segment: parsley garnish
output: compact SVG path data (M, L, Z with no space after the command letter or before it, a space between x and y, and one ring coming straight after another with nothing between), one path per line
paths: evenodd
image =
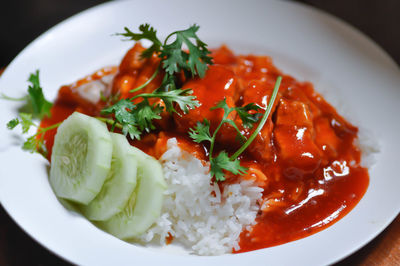
M32 126L37 128L36 134L28 137L27 138L22 147L23 149L32 152L30 153L36 152L41 154L46 157L47 153L46 148L44 144L44 133L49 130L53 129L59 126L60 123L51 126L46 128L41 128L33 122L33 118L37 118L41 119L45 116L51 116L50 110L52 106L52 103L46 100L43 93L39 78L39 69L34 73L30 74L28 81L30 84L28 87L28 95L21 98L13 98L2 94L1 97L6 100L22 101L26 101L26 106L31 107L30 113L24 112L20 112L18 117L11 120L7 123L7 128L11 130L21 124L22 133L27 135L29 130Z
M143 24L139 26L140 33L134 33L125 27L125 32L117 34L126 37L131 40L138 41L146 39L152 42L152 45L142 53L142 57L145 58L151 57L154 52L161 58L160 64L165 71L167 76L171 76L182 71L188 76L192 76L193 77L197 75L202 78L204 76L207 69L207 64L212 64L212 58L208 56L211 52L207 49L207 45L199 39L196 33L199 29L199 25L194 25L185 30L176 31L167 36L167 37L163 43L158 39L156 30L148 24ZM169 39L173 36L175 36L175 41L168 43ZM186 45L187 51L185 49L184 45ZM193 39L196 42L192 42Z
M33 117L41 119L45 116L50 116L50 110L52 106L52 103L46 100L43 93L40 83L39 78L39 70L36 70L36 72L30 74L28 82L32 83L28 87L28 95L20 98L15 98L2 94L1 93L0 98L7 100L18 101L26 101L26 106L31 107L31 112Z
M177 89L170 91L161 91L157 90L152 93L143 93L127 99L122 99L112 106L102 110L102 114L107 115L114 114L114 120L106 119L101 120L112 125L111 131L116 127L121 128L124 135L129 135L131 139L140 139L140 136L143 131L149 132L155 129L153 122L154 119L161 119L161 114L165 108L158 104L150 104L148 100L150 98L158 98L162 100L165 106L166 111L171 113L176 111L173 104L176 103L186 114L191 109L199 105L198 101L195 101L195 96L190 95L190 90ZM143 100L136 105L132 101L138 98L143 98Z
M28 91L30 102L32 105L33 111L33 115L39 118L43 118L45 116L50 116L50 110L52 106L52 103L46 100L43 93L42 89L40 85L39 76L39 69L38 71L37 69L35 74L31 74L28 80L31 84L28 88Z
M142 58L147 58L156 53L161 60L159 66L151 77L142 85L129 92L137 92L149 84L157 75L162 68L164 71L164 76L160 87L155 90L151 93L143 93L127 99L122 99L112 106L103 109L102 114L107 115L114 115L114 120L111 128L118 127L122 129L123 134L128 135L133 139L140 139L140 136L143 131L149 132L155 128L152 121L156 119L161 119L161 114L164 110L170 113L178 112L175 108L176 105L185 113L199 105L196 97L192 95L193 91L189 89L182 90L178 88L176 75L183 72L188 78L197 76L203 78L208 67L207 64L212 64L212 58L208 56L210 52L207 48L206 44L200 40L196 33L200 26L194 25L185 30L172 32L162 43L158 38L156 30L148 24L142 24L139 28L140 33L134 33L125 27L125 32L119 34L131 40L138 41L145 39L151 41L152 45L141 53ZM150 105L148 98L157 98L161 100L163 104L158 103ZM132 101L139 98L143 98L141 102L134 104ZM168 40L175 35L175 40L169 44ZM109 118L106 123L110 123Z
M47 131L58 127L62 123L58 123L45 128L40 127L32 121L33 117L31 113L23 113L21 112L18 117L11 120L7 123L7 128L11 130L21 124L22 133L27 135L31 127L38 128L35 134L28 137L23 144L22 148L32 153L37 153L42 154L45 158L47 155L47 150L44 144L44 135Z
M211 136L210 131L210 122L206 119L202 122L198 122L196 126L190 129L189 134L193 141L199 143L205 141L210 142L209 156L210 166L210 173L216 182L223 181L225 180L224 170L233 173L234 175L241 174L246 174L247 168L241 166L238 157L253 141L263 127L272 109L273 104L276 98L282 78L279 76L276 81L274 89L272 93L271 98L263 115L260 113L256 113L250 114L249 111L256 111L260 108L252 103L248 104L243 107L229 107L226 102L225 99L218 103L215 107L211 108L212 110L220 108L224 109L224 114L220 123ZM257 122L260 116L262 116L261 120L257 127L252 134L240 148L230 157L226 151L222 151L215 157L213 157L213 151L217 134L223 124L228 123L234 127L237 132L237 134L240 138L244 138L234 121L228 118L229 114L235 110L243 122L243 126L249 128L253 127L253 124Z

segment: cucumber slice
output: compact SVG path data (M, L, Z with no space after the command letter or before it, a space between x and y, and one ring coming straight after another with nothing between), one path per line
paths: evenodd
M52 151L50 175L50 183L55 193L58 197L70 200L78 203L87 204L98 194L105 180L110 169L112 152L112 142L110 134L105 124L94 118L77 112L75 112L66 119L58 128Z
M88 219L97 221L106 220L123 210L136 186L137 163L134 151L126 138L122 134L111 133L111 136L113 144L111 167L100 193L87 205L81 208L82 212Z
M136 237L143 233L157 220L161 213L163 198L163 193L167 186L164 179L161 166L158 161L136 148L132 147L135 151L135 153L138 163L137 182L137 186L123 211L117 214L107 221L101 222L98 225L106 231L121 239L128 239Z

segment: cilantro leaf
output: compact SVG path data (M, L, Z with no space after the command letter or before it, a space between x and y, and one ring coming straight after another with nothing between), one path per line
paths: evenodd
M236 130L237 134L236 139L237 139L242 142L246 140L246 139L241 132L234 121L230 119L228 119L229 114L237 109L234 107L229 107L227 103L226 102L226 98L223 99L223 100L217 103L217 105L209 109L212 110L218 109L220 108L224 110L224 114L222 119L221 121L222 125L223 123L227 123L229 124Z
M183 89L176 89L178 90L173 90L155 94L161 99L162 99L165 104L166 108L166 111L171 113L176 111L172 103L176 103L184 113L188 113L189 109L193 109L198 106L199 106L199 102L195 100L196 98L195 96L191 95L193 90L189 89L181 90Z
M27 133L29 131L30 127L35 125L32 121L32 114L24 113L20 113L21 122L20 120L20 122L22 127L22 131L23 133Z
M134 110L135 110L135 117L141 131L143 131L150 132L150 131L155 129L155 127L152 123L152 120L157 119L161 119L160 115L163 109L159 104L151 106L146 98L145 100L139 103Z
M220 108L224 110L224 114L223 119L226 119L231 112L235 110L235 108L233 108L229 107L227 103L226 102L226 98L224 98L224 99L217 103L217 105L209 109L212 110L218 109Z
M215 177L215 181L218 182L223 181L225 180L225 176L223 170L229 171L235 175L239 174L242 175L246 173L247 169L247 168L240 166L240 162L237 158L233 160L231 160L228 154L224 151L223 151L219 153L217 157L211 159L210 164L211 162L211 167L210 172L211 176Z
M129 123L135 124L135 120L130 111L131 110L135 108L135 106L130 99L122 99L110 107L106 108L105 108L100 112L103 114L107 115L114 114L117 122L123 124L131 124Z
M136 106L130 99L122 99L110 107L102 109L101 113L105 115L110 115L114 114L115 120L112 126L112 131L118 123L122 131L125 136L129 135L131 139L140 139L141 131L138 129L135 115L132 112Z
M135 99L141 97L146 99L149 98L159 98L163 101L165 105L166 111L170 113L177 112L174 107L174 103L176 103L184 113L187 113L189 110L199 106L199 102L195 100L196 98L195 96L191 95L192 91L191 89L184 89L186 90L178 89L167 91L156 90L152 93L145 93L134 96L132 99Z
M249 113L249 111L257 111L262 108L253 103L250 103L242 107L236 107L235 109L237 112L242 121L244 127L248 128L252 128L254 124L258 122L258 120L262 117L262 113L257 112Z
M211 142L212 140L212 138L210 132L210 124L208 120L204 118L203 123L199 122L197 122L197 124L194 128L190 128L189 130L189 134L190 138L192 138L194 142L199 143L203 141L207 141Z
M212 64L212 58L208 56L211 52L207 49L207 45L199 39L199 38L196 34L200 26L194 25L185 30L175 32L169 35L165 41L159 58L166 58L163 62L163 67L168 74L172 75L183 70L187 73L191 73L193 77L197 75L203 78L207 69L207 64ZM167 45L168 38L173 35L176 35L175 41ZM189 51L187 53L182 46L185 44ZM195 44L190 40L194 38Z
M34 153L38 151L37 146L38 148L38 144L36 138L36 136L35 135L28 138L27 139L23 144L22 149L31 152L29 153Z
M7 123L7 128L10 130L14 129L20 122L18 118L15 118L11 120Z
M128 134L131 139L136 139L140 140L141 139L140 137L141 131L139 131L137 127L135 125L131 124L123 124L122 127L122 132L126 137Z
M11 120L7 123L7 128L11 130L15 128L16 126L20 124L22 128L22 133L27 133L29 130L31 126L37 126L33 123L32 118L32 114L24 113L21 112L19 115L20 118L18 118L18 117Z
M146 39L152 42L152 45L143 52L141 56L144 58L150 58L155 51L156 53L160 52L162 43L160 41L157 37L156 34L157 33L155 29L148 24L143 24L139 26L139 31L140 29L141 33L134 33L131 31L126 27L124 28L125 32L123 33L117 33L117 35L120 35L126 37L130 40L138 41L144 39Z
M32 105L33 111L33 115L42 118L45 116L50 116L50 110L52 106L52 103L46 100L43 93L42 89L40 85L39 76L39 70L38 70L33 74L31 74L28 80L31 84L28 88L28 92L30 101Z
M17 125L21 125L23 134L27 134L29 130L32 126L38 128L35 134L28 137L23 144L22 149L28 151L32 153L38 153L42 155L46 158L47 154L47 149L44 143L44 136L47 131L57 128L62 122L57 123L47 127L40 127L32 121L33 114L29 113L23 113L21 112L17 118L13 119L7 123L7 128L11 130L15 128Z
M137 105L132 102L133 98L129 99L122 99L112 106L104 109L100 112L104 115L114 115L115 120L112 124L112 129L116 126L120 127L124 135L129 135L131 139L140 139L140 136L143 131L149 132L156 127L151 123L155 119L161 119L160 115L163 109L160 105L150 105L147 99L145 99L137 104ZM138 97L143 97L143 94L139 94ZM105 121L110 124L109 120Z
M30 74L28 81L30 84L28 87L28 94L23 97L19 98L14 98L6 95L2 93L0 95L0 99L8 100L13 101L24 101L27 103L24 107L25 110L29 110L32 114L33 117L42 119L45 116L51 116L51 111L52 103L46 100L44 96L43 91L40 85L39 74L39 70L36 70L36 72Z

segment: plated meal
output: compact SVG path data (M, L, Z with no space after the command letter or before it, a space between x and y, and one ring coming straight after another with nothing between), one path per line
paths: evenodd
M135 42L118 66L106 67L69 85L61 86L54 104L46 100L40 84L39 71L32 73L29 79L28 97L22 99L31 105L31 112L24 112L8 123L9 130L21 125L24 134L34 125L34 117L41 120L36 132L28 137L22 148L43 154L50 162L49 182L58 198L88 219L95 225L118 238L140 245L181 245L191 253L201 255L218 255L226 253L241 253L283 244L312 235L332 225L351 211L361 199L368 188L370 159L372 153L378 150L370 141L359 137L359 128L349 122L316 91L311 82L300 82L277 67L267 55L236 55L225 45L210 49L197 35L198 25L171 33L162 41L158 38L156 30L144 23L137 32L126 28L120 35ZM142 40L150 41L150 46L141 44Z
M392 115L399 113L400 82L399 67L381 48L355 29L330 15L298 3L272 0L248 2L230 0L193 2L151 0L144 1L112 1L81 13L55 26L24 49L5 70L0 79L0 94L18 98L26 96L28 86L42 88L41 114L49 112L51 116L35 119L26 116L24 126L31 125L26 135L20 133L20 124L10 131L5 125L22 112L33 114L29 109L21 110L22 102L0 100L0 162L0 202L5 211L26 233L47 249L73 264L84 265L266 265L330 265L358 250L383 231L399 213L398 189L400 181L397 177L398 135L400 127ZM23 151L20 146L39 131L30 122L47 129L40 146L45 153L52 137L51 125L60 129L55 117L70 117L74 112L89 130L93 122L106 131L105 147L112 143L111 158L122 157L121 163L136 164L136 176L128 173L135 167L117 167L125 170L115 174L124 185L121 193L105 193L110 200L96 208L57 196L54 183L50 177L51 155L59 148L47 149L47 157ZM150 40L120 41L131 38L119 35L127 25L132 33L140 34L139 25L146 22L157 29L157 38L162 43L171 32L186 29L195 22L202 27L194 33L205 43L213 64L207 63L203 79L196 73L171 74L174 78L173 99L182 102L164 106L165 91L157 91L158 97L148 98L148 105L139 97L131 102L159 115L161 119L151 119L152 128L129 127L118 122L112 127L117 118L112 107L121 100L144 94L153 94L163 80L166 71L161 67L156 75L157 56L144 60L136 74L122 71L131 67L123 63L129 55L153 46ZM312 115L312 123L306 124L303 136L316 136L325 130L323 120L341 119L327 127L327 150L321 151L315 138L303 148L315 146L316 172L331 165L326 175L280 171L284 165L298 168L297 160L283 159L278 134L291 126L279 125L282 103L287 105L296 102ZM153 165L154 172L161 169L163 180L159 182L163 197L157 214L152 217L141 215L142 226L131 230L112 231L121 220L114 217L132 187L138 188L145 164L138 162L142 159ZM362 177L368 167L368 178L360 178L366 182L348 189L360 189L341 212L331 213L345 196L346 190L339 195L339 201L331 200L332 192L350 177L339 178L336 173L345 173L347 167L351 172L358 168ZM210 81L209 74L219 72L225 71L223 77L235 80L227 89L225 103L217 90L225 80ZM272 125L270 154L259 151L264 144L260 138ZM331 148L336 136L343 145L345 138L357 140L334 155ZM253 90L262 93L252 98L242 90L249 79L256 79ZM87 153L91 158L109 159L110 149ZM285 225L289 220L280 219L286 210L292 217L298 215L293 228ZM31 138L24 148L36 150L36 138ZM307 92L300 98L287 92L292 86L296 92ZM112 160L99 172L109 172L116 160ZM312 217L323 204L321 215L314 220L303 217ZM214 84L211 92L204 90L207 80ZM361 159L350 164L349 157L357 157L359 147ZM115 218L112 224L100 220L109 215ZM214 142L211 159L217 160L211 173L210 151ZM134 238L123 236L120 232L136 233ZM257 134L253 134L265 118L265 123ZM230 165L232 171L214 167ZM139 132L140 140L128 134ZM293 194L302 183L303 191ZM335 158L346 163L332 164ZM277 84L276 99L271 100ZM270 113L264 112L272 101ZM175 42L175 34L166 43ZM305 158L310 162L308 172L313 164L311 158ZM312 228L299 233L298 228ZM229 113L223 124L220 118ZM189 52L185 44L180 51ZM268 155L277 160L270 163ZM146 85L132 93L128 91ZM80 195L99 195L93 192ZM30 72L34 76L27 82ZM247 122L245 126L239 112ZM264 95L265 101L258 101Z

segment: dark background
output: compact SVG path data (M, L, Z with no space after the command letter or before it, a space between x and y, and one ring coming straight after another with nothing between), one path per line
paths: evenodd
M0 38L0 66L6 66L24 47L41 34L56 24L73 15L80 11L106 1L100 0L1 0L0 11L0 23L1 27ZM376 42L392 56L399 65L400 63L400 0L301 0L296 2L302 2L314 6L338 17L358 28Z
M7 66L22 49L42 33L63 20L85 9L106 1L98 0L6 0L1 0L0 11L0 67ZM400 61L400 0L299 0L302 2L318 8L334 15L342 19L362 31L382 47L399 65ZM69 265L39 245L22 231L9 217L0 206L0 265ZM373 243L340 264L346 265L354 265L365 256L372 247Z

